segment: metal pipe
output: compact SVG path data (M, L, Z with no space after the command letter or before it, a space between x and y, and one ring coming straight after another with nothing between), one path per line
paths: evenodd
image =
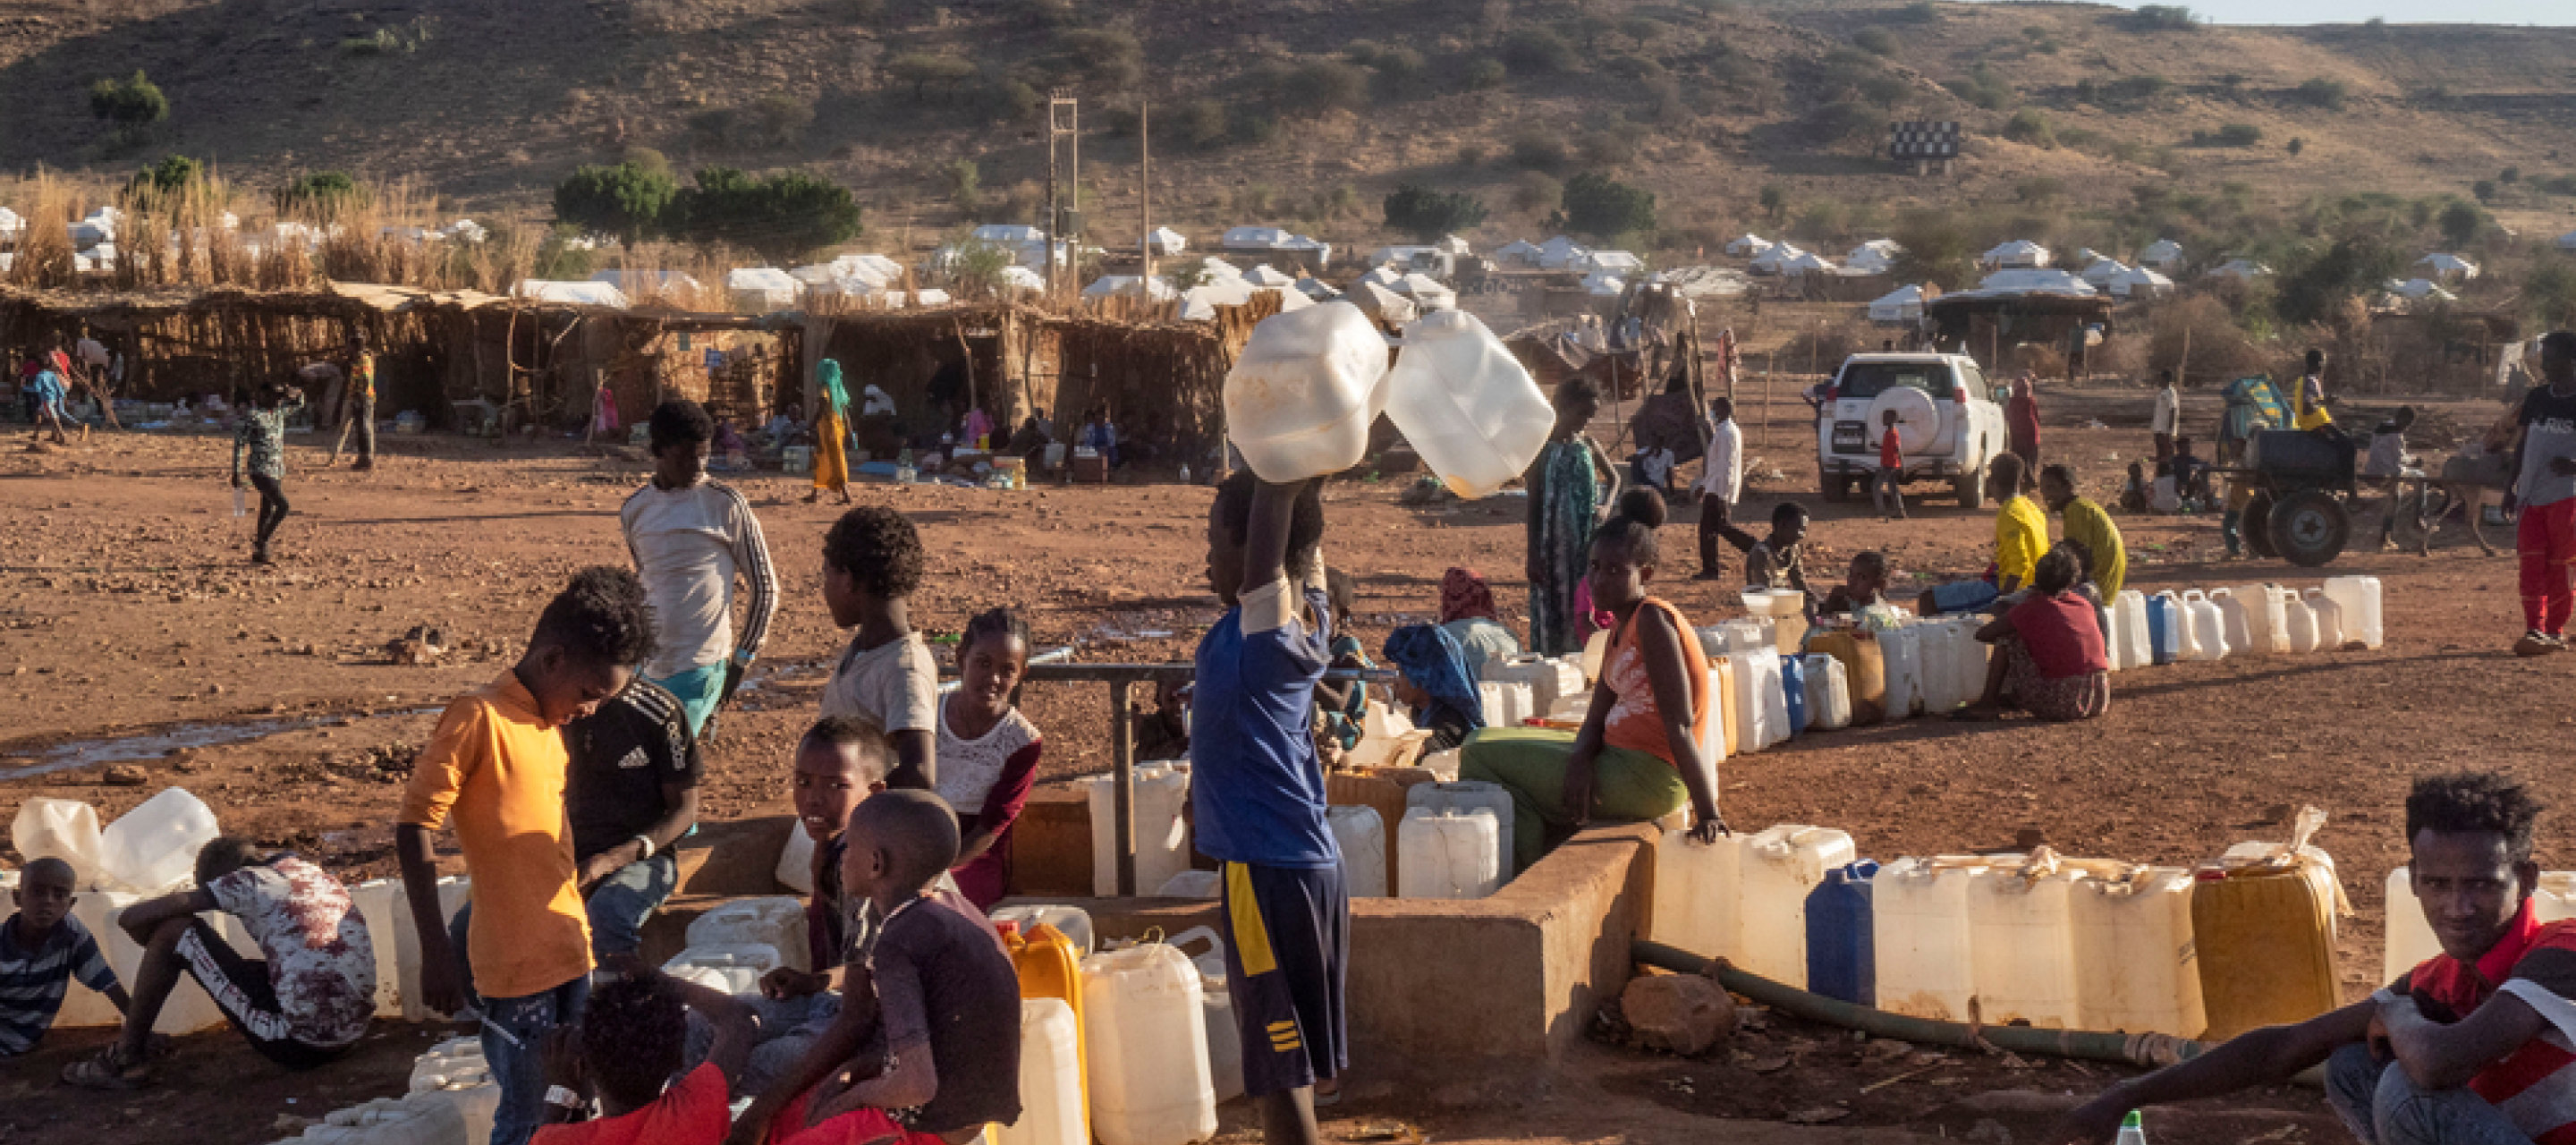
M1134 751L1133 730L1127 711L1131 680L1112 680L1108 687L1112 725L1114 853L1116 860L1116 892L1122 898L1138 894L1136 882L1136 824L1134 789Z
M1706 974L1729 991L1793 1016L1896 1040L1966 1048L1993 1048L2015 1053L2159 1067L2185 1062L2215 1047L2210 1044L2164 1034L2059 1030L2020 1026L1979 1026L1900 1015L1833 999L1778 983L1666 944L1639 939L1632 944L1632 959L1641 964L1682 974Z

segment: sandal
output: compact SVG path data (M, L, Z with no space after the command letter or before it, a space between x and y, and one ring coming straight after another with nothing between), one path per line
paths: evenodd
M62 1082L80 1088L98 1090L136 1090L152 1084L153 1078L149 1067L140 1063L119 1065L115 1048L111 1046L92 1057L84 1058L66 1065L59 1076Z

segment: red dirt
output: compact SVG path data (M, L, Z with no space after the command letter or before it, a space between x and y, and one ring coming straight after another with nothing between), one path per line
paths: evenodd
M245 568L248 520L231 518L221 478L229 443L214 437L111 435L61 453L0 454L11 598L0 606L0 701L11 704L0 777L64 742L196 722L314 714L347 721L145 761L146 786L109 787L97 765L0 783L0 818L34 795L89 799L106 819L171 783L203 796L230 829L317 857L351 879L390 874L388 821L402 772L375 764L373 748L426 739L434 707L502 671L546 598L581 564L627 562L613 513L641 469L544 448L396 437L376 474L300 469L286 486L296 505L275 570ZM2387 587L2387 646L2380 651L2175 666L2114 676L2114 711L2087 726L1904 724L1813 736L1724 765L1726 815L1739 828L1798 821L1846 827L1871 857L2007 846L2027 827L2065 853L2188 865L2243 839L2283 837L2269 811L2310 802L2334 813L2323 836L2356 908L2338 942L2348 996L2377 980L2383 879L2402 860L2396 811L2410 777L2447 766L2498 767L2547 788L2564 782L2565 662L2506 655L2520 627L2512 557L2480 558L2453 529L2432 556L2350 553L2325 571L2378 575ZM912 615L927 631L954 631L972 611L1006 602L1026 608L1043 646L1080 640L1083 660L1183 660L1216 611L1200 572L1206 488L1148 485L1027 492L862 486L861 499L903 507L923 528L933 574ZM1853 1061L1828 1032L1775 1024L1769 1037L1818 1043L1776 1081L1729 1066L1585 1050L1548 1099L1506 1116L1360 1087L1335 1129L1356 1136L1373 1117L1424 1118L1445 1136L1598 1138L1602 1123L1705 1133L1711 1116L1765 1119L1901 1071ZM311 1114L396 1088L420 1032L394 1027L351 1063L312 1075L279 1074L222 1034L189 1039L167 1087L139 1099L70 1098L46 1082L80 1034L0 1073L0 1140L60 1139L54 1126L93 1125L96 1144L166 1140L178 1124L207 1145L272 1140L279 1113ZM769 473L740 478L758 508L787 589L757 690L726 716L710 756L706 814L729 818L777 806L789 740L810 719L823 665L842 640L819 604L819 540L834 511L800 504L795 481ZM1494 576L1507 613L1521 609L1521 500L1413 509L1395 504L1400 482L1331 486L1327 557L1357 575L1363 639L1434 611L1441 570L1466 563ZM1801 422L1748 426L1762 479L1738 517L1760 520L1783 492L1815 508L1820 581L1864 547L1885 549L1903 574L1967 573L1984 564L1989 515L1933 506L1896 525L1813 496L1812 441ZM2025 1139L2039 1115L1927 1111L1983 1089L2087 1090L2111 1071L2048 1065L2024 1072L1968 1063L1877 1091L1847 1122L1970 1132L1991 1116ZM2217 564L2215 518L2125 518L2132 584L2146 589L2318 577L2275 562ZM2145 390L2049 395L2048 453L2083 464L2096 497L2144 446ZM1048 734L1047 778L1097 771L1108 763L1100 689L1034 685L1026 710ZM2331 1139L2308 1091L2181 1117L2161 1140L2239 1140L2289 1116L2294 1140ZM1740 613L1732 585L1693 584L1686 512L1667 529L1664 589L1701 624ZM394 666L381 647L417 623L444 626L453 644L494 651L435 666ZM2553 828L2542 834L2543 863L2569 864ZM1111 642L1102 631L1170 630L1169 638ZM2497 407L2461 402L2456 419L2482 425ZM299 440L291 464L319 461ZM2077 428L2097 416L2124 429Z

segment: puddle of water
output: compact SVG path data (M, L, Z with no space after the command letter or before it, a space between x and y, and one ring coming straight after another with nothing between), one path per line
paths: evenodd
M184 724L161 732L73 741L43 751L36 764L0 772L0 782L95 765L158 759L175 751L243 743L316 727L352 725L361 718L376 719L404 717L437 712L438 708L417 708L365 717L330 715L279 717L234 722Z

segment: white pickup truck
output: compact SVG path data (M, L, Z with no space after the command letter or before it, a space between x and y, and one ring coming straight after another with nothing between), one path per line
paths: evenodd
M1877 466L1885 413L1895 412L1905 483L1948 480L1963 508L1982 508L1985 499L1983 475L1988 460L2009 447L2000 398L1974 360L1964 355L1928 353L1864 353L1847 358L1822 395L1817 425L1817 445L1822 496L1829 502L1841 502L1866 489Z

